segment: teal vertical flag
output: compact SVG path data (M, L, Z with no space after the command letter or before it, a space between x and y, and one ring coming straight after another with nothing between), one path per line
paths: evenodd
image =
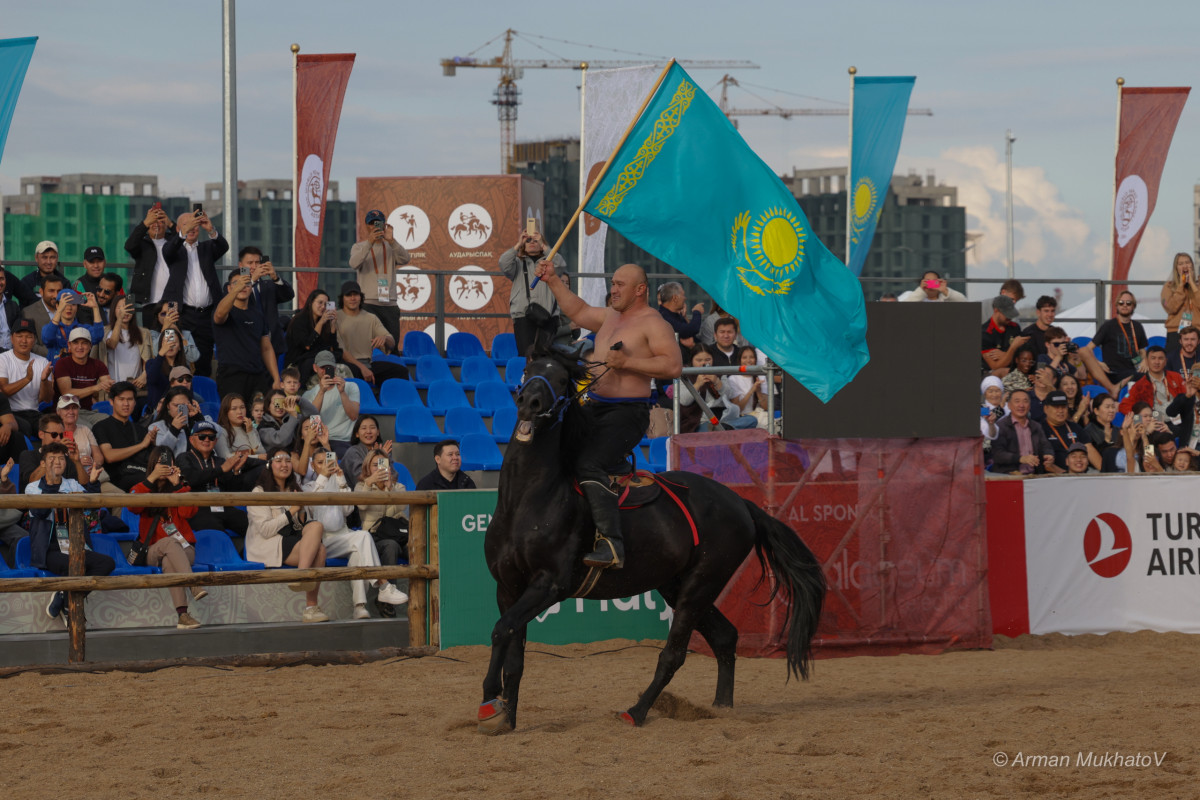
M691 277L741 323L742 334L824 402L850 381L867 361L865 302L858 279L817 239L795 199L776 174L751 150L718 107L679 65L673 63L584 208L642 248Z
M26 37L0 40L0 160L2 160L5 144L11 121L28 66L31 60L37 37Z
M854 183L848 202L850 217L850 230L848 267L855 276L860 275L871 245L878 220L887 194L901 142L910 96L916 77L864 77L854 76L851 176Z

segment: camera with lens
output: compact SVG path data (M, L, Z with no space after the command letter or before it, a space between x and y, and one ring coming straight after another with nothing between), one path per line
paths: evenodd
M1073 354L1079 352L1079 345L1074 342L1068 342L1065 347L1067 353Z

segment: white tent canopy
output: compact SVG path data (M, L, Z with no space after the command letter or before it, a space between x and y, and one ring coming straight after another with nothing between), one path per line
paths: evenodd
M1091 338L1097 331L1100 323L1078 322L1059 322L1055 324L1064 329L1071 338L1085 336ZM1057 312L1056 318L1068 319L1073 318L1094 318L1096 311L1095 300L1088 300L1072 308ZM1148 323L1145 315L1135 312L1134 319L1142 323L1147 337L1166 336L1165 324L1161 323Z

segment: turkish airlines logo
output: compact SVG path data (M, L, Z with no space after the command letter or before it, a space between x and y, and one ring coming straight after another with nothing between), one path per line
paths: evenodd
M299 184L299 192L298 205L302 222L306 230L313 236L319 235L319 227L321 211L325 196L324 183L324 167L322 159L317 154L309 154L304 163Z
M1101 513L1090 522L1086 530L1083 542L1086 564L1099 576L1105 578L1115 577L1123 572L1128 565L1132 554L1132 539L1128 528L1122 519L1115 514Z
M1122 180L1117 192L1117 198L1114 213L1114 222L1119 246L1124 247L1142 228L1146 221L1148 201L1148 189L1143 179L1134 173Z

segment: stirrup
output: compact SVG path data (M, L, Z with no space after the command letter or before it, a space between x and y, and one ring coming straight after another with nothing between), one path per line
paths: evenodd
M595 568L620 569L624 566L622 558L617 552L616 547L610 539L597 531L595 537L593 551L585 556L583 561L586 566Z

